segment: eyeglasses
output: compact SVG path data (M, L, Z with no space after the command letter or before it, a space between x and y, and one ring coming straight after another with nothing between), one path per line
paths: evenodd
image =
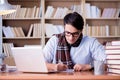
M78 37L80 35L81 31L76 32L72 33L67 31L64 31L65 36L71 36L72 35L74 37Z

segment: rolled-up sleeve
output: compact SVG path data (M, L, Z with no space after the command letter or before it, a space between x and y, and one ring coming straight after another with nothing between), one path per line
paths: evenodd
M105 61L106 59L105 49L104 46L99 43L97 39L94 39L91 43L91 49L92 57L94 60Z
M52 36L46 44L44 48L43 49L43 54L45 58L46 61L50 63L53 61L55 53L56 53L57 41L58 40L56 36Z

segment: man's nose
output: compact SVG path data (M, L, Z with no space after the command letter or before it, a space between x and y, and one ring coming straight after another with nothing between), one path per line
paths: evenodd
M74 37L75 36L71 35L70 34L69 39L73 39Z

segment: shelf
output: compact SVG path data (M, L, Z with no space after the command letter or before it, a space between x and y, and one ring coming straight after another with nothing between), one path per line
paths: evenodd
M3 20L41 20L41 18L13 18L15 19L7 18L3 18ZM86 18L86 20L120 20L120 18ZM45 18L45 20L64 20L62 18L56 19L58 18Z
M17 1L16 2L20 1L19 2L21 1L22 2L31 2L36 1L34 2L38 1L37 2L41 0L9 0L9 1L13 2Z
M15 19L7 18L3 18L3 20L41 20L41 18L13 18Z
M8 39L13 39L17 40L18 39L41 39L41 37L21 37L9 38L4 37L2 38L7 40Z
M119 2L120 0L87 0L85 1L90 1L101 2L101 1L103 2L107 2L110 1L108 2L115 1Z
M50 1L50 2L54 1L55 2L68 2L69 1L70 2L81 1L83 0L44 0L46 1Z
M92 36L90 37L99 38L120 38L120 36Z
M43 11L42 12L42 17L43 15L42 19L41 16L35 16L35 19L34 17L28 18L29 17L23 18L25 17L21 18L14 18L13 16L14 19L6 17L7 18L3 18L3 26L19 27L23 27L22 28L25 34L25 36L28 34L31 24L40 23L42 24L42 33L42 37L21 37L9 38L3 37L3 42L11 42L16 43L18 40L17 46L21 45L21 43L19 43L19 41L24 42L22 43L23 46L25 42L32 44L36 43L37 40L39 43L40 39L42 41L46 41L45 44L50 38L51 37L46 37L46 35L45 31L43 31L44 28L45 30L45 25L46 23L56 25L63 25L63 18L57 18L57 19L52 16L51 18L46 18L45 15L46 11L48 6L53 6L53 8L57 9L59 7L63 8L65 7L71 10L71 7L78 5L80 5L80 9L81 9L82 16L84 16L85 24L85 25L88 24L90 26L98 26L102 27L100 26L105 26L107 25L111 27L112 26L118 26L119 28L120 24L120 18L112 17L114 18L106 18L102 17L98 18L86 18L85 15L85 10L82 9L85 9L85 3L90 3L90 5L95 6L101 9L101 11L105 8L120 8L120 0L15 0L17 1L13 0L8 0L11 4L16 5L21 5L21 8L33 8L34 6L39 7L41 6ZM113 40L120 39L120 36L91 36L91 37L95 37L95 38L108 41ZM87 31L85 26L83 31ZM110 31L112 30L114 29L110 29ZM43 46L45 45L44 43ZM86 33L88 32L84 32ZM119 35L119 33L117 34ZM31 34L32 36L32 33ZM12 41L9 41L10 40ZM31 41L33 42L30 42Z
M61 18L58 19L54 18L45 18L45 20L64 20Z
M120 20L120 18L86 18L86 20Z

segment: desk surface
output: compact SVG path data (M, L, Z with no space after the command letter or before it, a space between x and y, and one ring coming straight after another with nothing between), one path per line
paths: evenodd
M47 74L33 73L25 73L19 72L15 71L17 72L5 73L0 73L0 79L5 80L9 80L7 79L11 80L9 79L14 80L19 80L17 79L22 80L34 80L32 79L37 80L41 80L39 79L44 80L44 79L49 80L47 79L51 80L49 79L54 80L58 79L61 80L59 79L64 80L74 80L76 79L79 80L77 79L82 80L120 80L120 75L114 75L108 74L97 76L93 75L93 72L66 72L52 73Z

